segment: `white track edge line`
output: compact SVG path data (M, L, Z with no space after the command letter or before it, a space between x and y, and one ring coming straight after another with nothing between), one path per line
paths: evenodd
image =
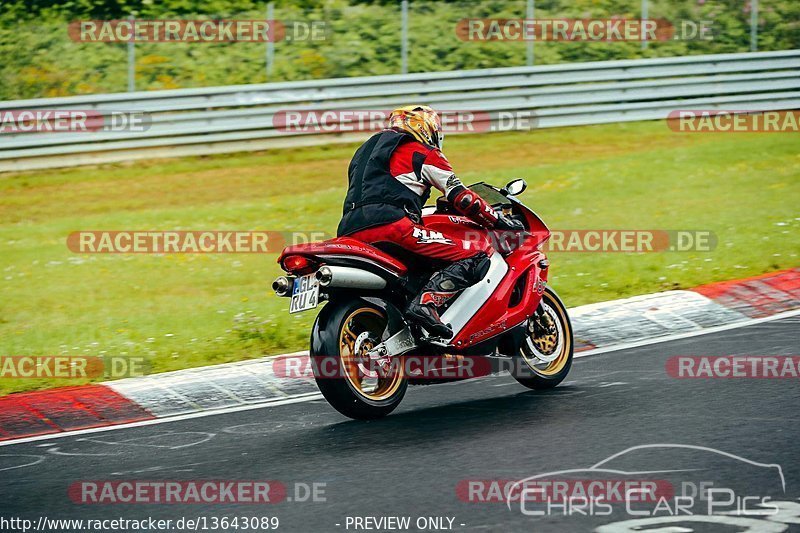
M313 392L255 404L222 408L140 421L130 423L113 425L28 437L12 440L0 441L0 447L6 446L87 434L133 428L160 424L184 420L257 409L306 402L322 398L321 393ZM606 347L596 348L575 354L573 358L578 358L625 350L638 347L705 335L782 319L800 315L800 308L762 318L746 320L699 330L669 335Z
M170 422L198 418L220 414L224 414L258 409L275 406L285 405L309 401L323 398L320 392L311 392L280 399L270 400L254 404L235 406L211 410L207 410L160 418L156 418L128 423L119 424L34 436L4 441L0 441L0 447L17 444L21 444L45 440L96 433L101 432L155 425Z

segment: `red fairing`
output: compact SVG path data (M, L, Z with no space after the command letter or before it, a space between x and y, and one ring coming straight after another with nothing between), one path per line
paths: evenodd
M423 223L425 227L437 229L445 229L449 232L462 230L466 232L470 230L481 232L479 233L489 236L486 228L480 224L464 216L447 215L443 214L434 213L423 216Z
M525 243L526 246L536 248L540 247L542 244L550 238L551 234L550 230L545 224L535 213L528 209L524 209L523 214L526 220L528 227L528 232L530 236Z
M423 217L423 223L425 227L434 230L444 231L449 235L453 237L467 242L471 244L473 249L485 251L490 256L494 251L492 244L492 240L489 235L489 231L483 226L466 217L440 214L431 214Z
M489 299L454 338L450 343L463 348L471 346L503 333L529 318L538 306L543 294L547 279L547 270L540 269L539 262L546 257L542 252L530 246L522 246L505 258L508 265L508 271L500 284ZM527 275L522 300L513 307L509 308L510 299L516 282L524 275Z
M527 319L539 305L547 280L548 269L542 269L538 263L547 257L538 248L550 235L548 228L532 211L525 209L523 212L529 227L528 234L519 234L518 238L524 238L523 242L504 258L508 265L508 270L503 280L486 303L476 313L450 343L456 346L466 348L503 333ZM467 240L486 240L489 255L493 254L491 233L497 234L464 217L436 214L424 216L424 226L434 229L441 228L451 233L458 232L458 237ZM522 300L511 309L509 305L515 284L522 276L526 276Z
M369 260L378 264L401 276L406 275L407 269L401 262L378 249L368 244L349 237L341 237L320 242L300 244L285 248L278 258L278 263L282 264L283 259L290 255L300 255L312 258L322 255L329 255L352 256Z

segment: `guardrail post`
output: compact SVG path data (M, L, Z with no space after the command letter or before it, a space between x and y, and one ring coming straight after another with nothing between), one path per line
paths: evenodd
M404 74L408 73L408 0L402 0L401 5L401 73Z
M648 15L648 0L641 0L641 19L643 20L647 19ZM641 49L644 50L648 47L647 34L643 32L642 36Z
M534 65L534 41L532 38L527 41L527 57L526 64L530 66ZM531 21L534 18L535 0L527 0L527 11L526 18Z
M127 92L135 92L135 54L134 39L135 31L131 31L131 36L127 44L127 73L128 77L127 84ZM132 13L128 18L133 28L135 18Z
M753 53L758 50L758 8L759 10L758 0L750 0L750 11L751 9L750 18L750 49Z
M265 47L266 56L265 59L265 73L268 81L270 79L272 74L274 61L274 39L275 35L274 20L274 4L270 1L267 5L266 12L267 20L272 30L270 33L272 37L267 40Z

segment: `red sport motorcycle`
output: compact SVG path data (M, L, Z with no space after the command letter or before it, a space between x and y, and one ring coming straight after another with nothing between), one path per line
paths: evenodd
M490 258L490 269L482 281L462 291L441 313L442 322L450 324L454 332L452 339L430 339L422 328L407 323L401 311L440 265L423 263L418 256L404 258L398 250L384 249L347 237L287 247L277 260L288 275L276 278L272 286L277 295L290 298L290 314L312 309L327 300L316 320L311 334L310 353L315 379L325 399L342 414L355 419L373 419L387 415L398 406L410 384L427 384L485 375L506 365L520 384L535 390L556 387L568 374L573 358L573 333L565 305L547 283L548 261L540 246L551 236L542 220L515 197L526 189L525 180L517 179L500 189L482 182L469 186L495 209L522 222L525 229L516 233L488 230L457 214L443 197L423 210L423 224L433 236L438 229L465 239L489 239L495 251ZM489 362L476 370L475 359Z

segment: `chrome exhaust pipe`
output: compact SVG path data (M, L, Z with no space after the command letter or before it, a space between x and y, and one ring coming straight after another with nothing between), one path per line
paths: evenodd
M294 282L285 276L280 276L272 283L272 287L275 292L278 296L287 296L292 287L293 283Z
M361 269L341 266L322 266L316 273L316 277L321 287L360 289L371 289L378 290L386 287L386 280L376 274Z

